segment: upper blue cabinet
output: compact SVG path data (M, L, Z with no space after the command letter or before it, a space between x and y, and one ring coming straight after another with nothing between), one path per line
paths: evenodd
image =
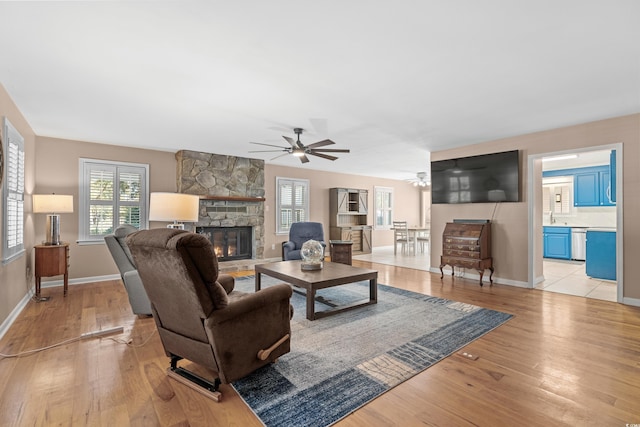
M585 171L574 174L574 206L582 207L585 206L614 206L615 202L611 198L611 175L609 166L581 168Z
M601 179L599 171L587 171L574 174L574 206L600 206L601 195L600 192Z
M574 194L574 206L578 207L601 206L615 206L615 150L613 150L611 156L613 163L609 165L548 171L543 172L543 177L558 176L573 176Z
M610 163L609 168L610 166L610 200L614 205L616 202L616 150L611 150L610 157Z

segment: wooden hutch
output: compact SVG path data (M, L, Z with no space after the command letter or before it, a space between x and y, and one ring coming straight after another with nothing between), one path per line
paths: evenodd
M488 221L472 221L468 222L460 221L446 224L443 234L443 247L440 266L441 274L441 280L444 276L443 269L444 265L451 265L453 276L455 267L469 268L477 270L480 276L480 286L483 285L482 281L485 268L491 271L489 278L492 285L492 276L494 271L491 254L491 223Z
M352 253L356 254L371 253L372 243L372 225L367 225L368 203L368 191L361 189L337 188L330 188L330 239L340 241L352 241Z

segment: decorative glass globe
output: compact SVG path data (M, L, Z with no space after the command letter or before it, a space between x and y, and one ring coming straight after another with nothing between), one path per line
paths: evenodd
M303 260L302 265L302 270L317 270L321 269L324 257L324 249L322 245L319 241L313 240L307 240L302 246L301 251L301 255Z

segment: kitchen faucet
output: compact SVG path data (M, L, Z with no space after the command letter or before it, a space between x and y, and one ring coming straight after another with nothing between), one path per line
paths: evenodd
M554 224L556 221L556 220L553 215L553 214L552 210L549 215L550 220L550 224Z

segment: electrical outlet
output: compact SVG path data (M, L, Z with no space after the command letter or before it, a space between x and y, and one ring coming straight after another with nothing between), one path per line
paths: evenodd
M271 249L274 250L275 250L275 244L272 244Z
M457 352L458 355L470 360L476 360L480 357L479 356L465 352Z

